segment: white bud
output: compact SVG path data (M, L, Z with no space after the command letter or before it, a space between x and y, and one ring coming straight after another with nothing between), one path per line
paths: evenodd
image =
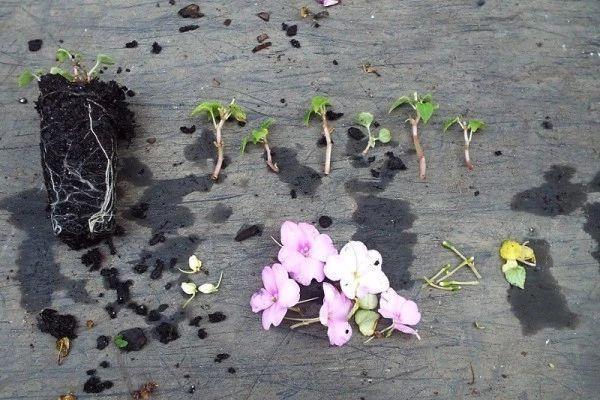
M186 294L193 295L197 292L197 286L195 283L191 282L184 282L181 284L181 288Z
M210 283L205 283L207 284L203 284L198 287L198 291L204 294L208 294L213 293L218 291L218 290L214 284Z
M202 262L198 259L196 255L193 255L189 257L189 264L190 270L194 271L195 272L199 272L202 266Z

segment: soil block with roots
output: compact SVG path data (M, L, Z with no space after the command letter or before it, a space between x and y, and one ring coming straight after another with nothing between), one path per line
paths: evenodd
M58 237L72 248L82 248L95 243L111 235L115 228L116 179L115 170L117 159L117 143L118 139L129 140L134 136L134 114L129 110L122 88L114 81L105 82L94 79L87 83L70 82L61 76L48 74L42 76L39 82L40 95L36 104L36 108L41 118L40 129L41 160L48 197L50 216L53 231Z

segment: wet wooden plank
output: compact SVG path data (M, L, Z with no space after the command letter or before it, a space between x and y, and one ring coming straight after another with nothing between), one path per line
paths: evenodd
M598 224L600 189L593 183L598 171L600 97L598 93L600 4L594 1L565 2L465 1L348 1L331 9L318 28L298 17L298 7L312 2L202 2L203 18L192 21L176 16L185 2L127 1L116 2L5 1L0 4L0 113L0 169L3 183L0 193L0 332L6 349L0 379L0 399L47 399L71 390L82 398L87 369L96 368L98 376L115 384L97 397L120 400L148 379L161 385L157 398L367 398L461 398L470 397L535 399L592 397L598 390ZM103 76L116 79L137 92L131 101L139 123L137 139L121 148L120 221L128 234L114 240L118 253L112 257L104 245L105 267L119 268L123 279L133 279L132 298L152 309L167 303L163 316L178 321L181 338L164 346L155 338L139 353L120 354L112 345L102 351L95 350L97 337L138 325L149 331L155 325L125 308L112 320L103 308L116 294L104 288L99 272L87 272L79 260L83 252L71 251L53 240L46 217L38 148L38 118L34 110L35 89L17 90L13 82L23 66L47 65L59 44L91 55L101 51L113 55L127 72L110 68ZM247 301L260 283L260 267L272 262L278 248L270 239L284 219L315 221L322 215L332 216L333 224L327 231L339 246L352 237L380 249L393 285L418 302L423 314L420 342L398 336L364 345L356 333L348 347L330 348L322 329L315 327L294 331L282 327L263 332ZM250 111L248 127L227 126L225 138L231 161L224 181L207 189L196 177L209 173L213 159L203 150L210 142L207 122L187 115L198 99L234 97ZM156 258L184 260L194 251L202 258L213 280L221 269L225 275L221 292L195 302L180 316L179 274L167 271L159 281L131 270L145 254L152 270ZM414 91L432 91L441 105L438 116L421 133L429 165L428 182L419 182L404 113L386 114L394 97ZM423 290L417 279L454 259L438 245L447 238L475 256L484 277L480 286L455 295ZM534 238L543 268L528 275L530 286L525 292L507 289L495 251L505 237ZM302 125L301 118L309 98L317 92L330 96L336 110L345 114L335 125L332 176L296 181L321 171L324 150L317 146L318 124ZM63 366L56 366L53 339L35 329L35 314L48 306L97 323L91 331L82 327ZM351 157L361 146L345 135L356 111L373 111L377 121L393 130L394 144L375 148L376 161L366 168ZM277 118L272 140L282 172L278 177L265 169L258 148L241 157L236 150L241 137L267 115ZM469 174L463 166L460 134L440 134L443 117L462 112L485 119L489 126L471 145L476 170ZM375 179L370 171L381 167L390 149L406 163L408 170ZM263 235L238 243L232 240L242 225L264 224ZM293 48L280 23L297 23L300 48ZM128 218L130 206L149 202L148 217L142 220ZM201 341L186 320L197 315L209 336ZM272 46L255 54L251 52L260 33L268 33ZM39 52L28 52L27 41L39 37L45 42ZM219 310L228 316L222 323L209 323L206 315ZM372 63L382 77L362 72L363 63ZM148 246L152 234L164 233L166 242ZM199 29L179 34L178 27L198 23ZM193 135L180 133L179 126L198 126ZM268 23L254 15L262 10L272 13ZM155 40L164 48L159 55L149 52ZM223 363L213 362L218 353L231 354ZM124 48L131 39L139 42L137 49ZM110 368L97 367L105 359ZM475 320L486 329L473 328Z

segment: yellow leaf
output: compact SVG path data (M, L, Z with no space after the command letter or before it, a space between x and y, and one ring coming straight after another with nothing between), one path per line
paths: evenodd
M530 261L534 263L536 262L535 254L534 253L533 249L525 245L521 245L521 255L518 260L523 260Z
M521 258L522 252L522 245L517 242L513 240L506 240L502 242L500 250L500 255L503 259L508 260L515 260Z

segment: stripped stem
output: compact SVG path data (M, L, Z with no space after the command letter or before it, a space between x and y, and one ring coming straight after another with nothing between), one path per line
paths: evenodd
M418 158L419 164L419 176L422 180L426 180L426 161L424 153L420 143L420 140L418 134L418 124L420 120L419 115L415 118L410 118L410 122L412 127L412 136L415 149Z
M284 317L284 319L292 321L301 321L289 327L293 329L303 326L309 325L313 323L319 322L320 320L318 317L314 318L307 319L293 318Z
M454 291L460 289L460 287L454 287L456 288L450 287L443 287L436 284L432 281L427 278L428 277L422 277L422 278L427 284L427 285L432 287L438 289L449 291Z
M363 151L362 153L363 155L367 155L368 152L371 147L374 147L375 140L372 137L370 126L367 126L368 137L368 141L367 145Z
M443 287L461 285L478 285L479 283L479 281L443 281L439 282L439 285Z
M266 162L267 166L275 173L279 172L279 168L277 164L278 163L274 163L273 164L271 151L268 143L265 138L265 142L263 144L266 154L267 159Z
M473 257L469 257L469 258L464 260L457 266L452 270L449 272L444 276L435 282L439 284L442 281L448 278L458 271L459 270L466 265L467 265L473 261Z
M472 170L475 168L470 160L469 147L472 137L472 132L469 132L468 126L461 124L462 128L463 126L464 140L465 141L464 150L465 163L466 165L468 170Z
M453 244L447 241L443 241L442 246L452 251L453 252L464 261L468 260ZM473 261L472 261L467 264L478 279L482 279L482 277L479 273L475 266Z
M322 120L323 132L326 142L326 154L324 170L325 175L329 175L331 167L332 142L331 137L332 130L329 126L325 110L321 114Z
M224 159L224 145L221 132L223 126L227 118L221 118L218 123L216 123L213 116L213 122L215 126L215 136L216 140L215 140L214 144L217 149L217 160L211 177L214 181L218 180Z

